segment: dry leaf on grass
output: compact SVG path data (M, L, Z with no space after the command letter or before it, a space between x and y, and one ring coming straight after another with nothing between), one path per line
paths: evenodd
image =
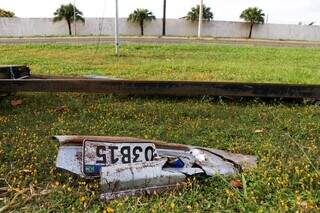
M230 185L235 188L242 188L243 186L241 180L237 179L232 180L230 181Z
M22 104L22 100L20 99L12 99L14 100L10 100L12 101L10 102L12 107L16 107Z
M58 107L54 109L54 112L60 112L61 113L69 111L67 110L69 109L65 106L60 106L62 107Z

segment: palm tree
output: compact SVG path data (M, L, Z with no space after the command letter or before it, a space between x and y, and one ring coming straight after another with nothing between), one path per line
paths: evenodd
M254 24L264 24L265 20L265 18L264 20L265 15L262 10L256 7L249 7L241 13L240 18L245 20L246 21L250 23L250 30L248 38L250 39L252 35L252 31Z
M0 8L0 17L14 17L15 15L15 13L10 11L4 10Z
M195 6L197 7L193 7L192 6L191 11L189 11L186 17L183 17L187 20L192 22L197 21L199 20L200 6L200 5ZM209 21L213 19L213 13L211 12L211 8L204 5L203 6L203 15L202 19L205 20Z
M130 14L127 21L135 23L139 23L141 30L141 36L145 35L144 34L144 22L147 21L151 21L156 19L152 12L151 12L147 9L137 9L132 13Z
M65 5L61 5L60 8L58 8L54 14L53 22L57 22L59 21L66 20L66 21L68 25L69 33L70 37L72 34L71 27L71 23L74 22L75 22L74 17L74 8L75 10L75 17L76 21L81 21L83 24L85 21L86 20L82 17L83 13L76 8L70 3L71 4Z

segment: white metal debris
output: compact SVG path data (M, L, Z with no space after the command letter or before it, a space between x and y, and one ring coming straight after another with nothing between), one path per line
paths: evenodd
M176 144L132 138L85 136L54 136L60 143L60 147L57 159L56 166L88 179L97 177L101 177L101 181L102 193L101 198L109 200L126 195L133 195L151 192L174 187L179 183L185 182L187 177L197 175L209 176L218 175L232 175L244 169L252 167L256 164L257 157L248 155L234 154L220 150Z
M66 170L83 177L86 176L82 173L83 163L83 159L82 155L83 151L82 150L82 146L75 144L74 145L70 144L67 145L61 144L59 149L57 158L56 163L56 167Z
M159 160L146 162L122 165L116 165L108 167L103 167L101 171L101 185L103 194L101 196L102 199L110 200L119 197L126 195L133 195L145 193L149 194L156 191L169 188L176 187L178 183L182 183L186 180L186 176L182 173L163 169L163 168L167 161L168 160L164 159Z

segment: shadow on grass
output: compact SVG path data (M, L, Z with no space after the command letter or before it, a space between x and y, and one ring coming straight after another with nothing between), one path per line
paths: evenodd
M319 100L314 99L294 98L266 98L244 97L216 97L212 96L192 97L188 97L166 96L161 96L157 95L151 96L129 95L117 95L114 94L110 95L106 95L106 97L116 98L117 99L126 101L135 99L146 100L160 100L177 102L190 101L202 102L206 103L221 104L231 104L244 105L260 104L264 104L268 106L285 105L285 106L298 105L304 106L317 105L319 104Z
M227 105L231 104L241 106L253 105L257 104L269 106L276 106L281 105L290 107L291 106L306 106L319 105L319 100L314 99L292 98L265 98L243 97L220 97L206 96L188 97L166 96L156 95L152 96L132 95L126 95L112 94L108 95L102 94L92 94L72 93L71 97L69 93L28 93L31 94L36 94L43 95L50 98L58 100L63 96L66 95L70 98L75 97L73 98L89 99L88 102L92 99L98 100L107 98L107 99L127 102L128 101L163 101L175 103L179 103L189 101L193 101L199 103L209 103L216 104ZM7 94L0 97L0 108L3 109L10 104L10 100L14 98L23 98L25 93L21 93L17 94Z

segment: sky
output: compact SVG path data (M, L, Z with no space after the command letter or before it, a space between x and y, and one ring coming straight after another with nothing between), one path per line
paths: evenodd
M320 0L204 0L204 5L211 7L214 14L214 20L236 21L240 21L239 16L242 10L251 6L261 7L267 16L267 23L297 24L300 22L307 24L311 22L316 22L319 26L320 22ZM0 0L0 8L14 11L18 17L52 17L54 12L61 4L72 3L74 0ZM114 10L115 0L76 0L76 7L83 12L85 17L114 17ZM153 12L158 18L162 18L163 0L118 0L120 17L127 17L135 8L146 8ZM185 16L192 6L199 4L200 0L167 0L167 18L179 18Z

